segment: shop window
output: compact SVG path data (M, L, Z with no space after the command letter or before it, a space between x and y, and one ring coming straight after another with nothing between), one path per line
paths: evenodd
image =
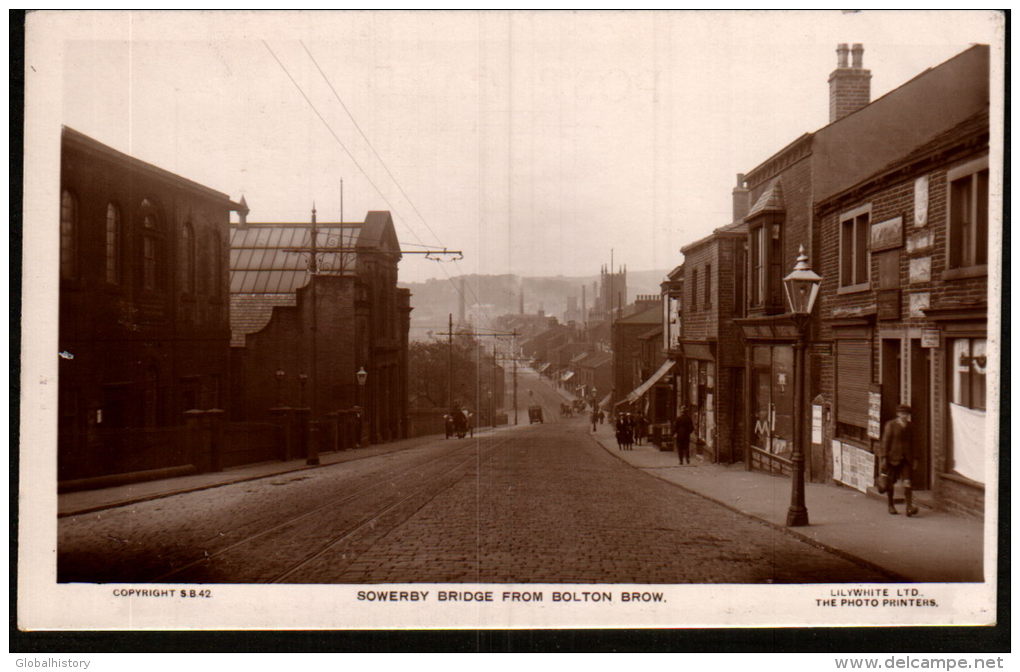
M788 346L755 346L752 350L751 384L752 406L752 442L759 450L788 458L792 450L793 416L793 349Z
M105 240L105 277L107 283L116 285L121 283L122 226L120 211L114 203L108 203L106 211Z
M869 282L869 269L868 242L870 230L870 206L865 206L842 215L840 219L840 289L854 291L868 288Z
M988 176L987 158L953 169L949 174L949 269L956 269L986 265L988 248Z
M60 274L62 279L73 279L77 277L78 269L78 203L76 198L69 190L63 190L61 196L60 225Z
M987 339L955 339L950 342L950 450L952 471L978 482L984 482L984 472L986 405Z

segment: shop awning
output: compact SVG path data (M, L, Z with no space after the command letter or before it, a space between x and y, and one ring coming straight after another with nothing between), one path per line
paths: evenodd
M551 363L545 363L538 369L538 373L543 373L547 370L548 370L551 365Z
M575 372L571 371L568 371L561 376L561 382L566 382L568 381L575 376Z
M617 403L617 405L634 402L644 395L647 391L672 369L675 364L675 360L668 360L662 364L658 370L636 388L624 399Z

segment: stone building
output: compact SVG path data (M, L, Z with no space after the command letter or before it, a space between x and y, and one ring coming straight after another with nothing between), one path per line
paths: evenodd
M984 508L985 454L992 448L987 431L988 296L989 178L988 149L989 125L987 108L938 135L867 178L821 202L815 207L820 228L822 288L820 294L821 340L833 343L833 357L821 361L821 394L832 401L836 421L826 426L824 441L833 448L825 469L834 479L859 487L851 463L871 464L883 424L894 417L898 403L911 405L916 444L921 450L912 478L914 491L937 506L980 515Z
M747 316L738 320L745 340L748 383L745 388L747 464L751 467L787 473L794 418L802 418L804 435L811 436L811 405L832 409L832 399L821 396L823 389L833 389L833 382L824 380L823 360L831 356L832 346L821 341L817 308L809 326L808 339L813 342L807 358L805 408L795 413L792 400L793 346L797 334L787 315L781 279L791 270L801 244L806 248L812 267L818 269L825 242L813 206L863 180L941 132L946 131L987 107L989 94L989 47L978 44L940 65L925 71L872 103L865 88L871 74L863 68L863 47L855 44L851 51L845 44L838 47L837 67L830 78L830 124L812 133L806 133L747 173L745 183L753 204L744 220L747 227ZM818 482L829 479L828 452L823 444L812 442L806 455L807 477ZM825 423L846 423L848 410L837 408L822 415ZM864 237L853 242L862 250L860 266L854 267L853 274L865 273ZM852 51L854 60L847 65L847 54Z
M643 337L648 337L653 330L661 330L662 315L660 297L656 295L639 295L633 306L628 308L628 314L613 321L612 326L613 390L613 401L615 405L635 403L644 395L648 388L641 385L657 372L658 366L650 371L643 363ZM661 343L661 331L655 333L656 344ZM664 357L660 347L658 364L661 365ZM650 385L657 383L665 373L664 370Z
M263 418L271 407L308 408L312 419L322 420L337 412L363 407L363 438L375 443L407 436L407 360L410 305L410 290L397 288L397 269L401 254L389 211L369 211L363 223L316 222L314 210L311 223L249 223L244 220L230 229L230 321L232 333L233 392L240 401L234 412L237 419ZM364 383L359 383L358 371L365 371Z
M245 209L222 193L112 149L66 126L62 131L60 205L59 393L58 472L61 481L178 467L191 462L176 432L184 422L183 412L193 409L223 409L227 404L229 346L227 250L229 211Z

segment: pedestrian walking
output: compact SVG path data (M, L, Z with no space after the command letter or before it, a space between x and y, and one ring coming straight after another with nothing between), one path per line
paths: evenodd
M689 451L690 437L693 431L694 427L693 423L689 414L689 407L684 404L679 415L674 421L674 436L678 454L679 464L690 463L690 455Z
M895 483L900 479L903 484L907 517L915 516L919 511L912 503L912 472L916 467L916 454L911 419L911 407L901 404L897 409L897 417L885 424L879 449L880 469L884 483L880 483L886 490L889 514L895 515L898 513L894 505L894 497Z
M605 423L604 422L605 418L605 414L603 410L599 408L598 413L598 421L600 425Z
M598 424L598 413L593 410L592 415L591 413L592 432L596 432Z

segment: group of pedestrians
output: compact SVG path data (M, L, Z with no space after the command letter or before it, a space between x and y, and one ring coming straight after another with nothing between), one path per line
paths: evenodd
M634 445L641 445L648 432L648 421L643 414L634 414L625 412L617 415L615 430L617 443L620 450L633 450Z

